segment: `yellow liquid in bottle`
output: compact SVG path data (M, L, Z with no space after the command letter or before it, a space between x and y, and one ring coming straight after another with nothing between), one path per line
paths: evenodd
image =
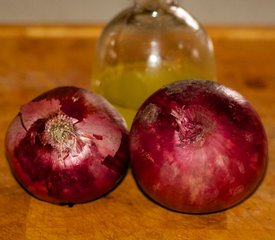
M130 127L138 109L141 105L150 95L161 87L169 83L179 80L194 78L214 80L215 73L209 72L209 67L206 67L206 71L202 68L198 69L198 68L190 65L186 66L181 65L178 69L176 64L169 67L148 68L143 64L134 64L129 66L117 65L114 67L106 67L102 70L100 72L92 82L92 89L104 97L112 104L113 104L126 120L128 127Z
M100 94L113 104L124 117L130 128L137 110L146 99L154 92L165 85L178 80L191 79L202 79L215 80L216 75L215 70L215 62L212 42L204 28L185 10L172 0L151 1L137 0L133 6L121 12L108 23L104 29L97 43L93 77L92 82L92 90Z

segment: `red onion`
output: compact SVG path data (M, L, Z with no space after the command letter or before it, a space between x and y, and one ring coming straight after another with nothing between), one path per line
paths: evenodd
M97 198L109 192L119 181L125 173L128 166L128 134L124 119L120 116L108 102L98 95L76 87L60 87L49 91L39 96L32 101L22 106L20 111L11 124L6 135L6 146L8 159L12 170L16 178L28 191L39 199L58 204L68 204L86 202Z
M130 150L132 171L141 189L152 199L164 207L180 212L191 213L209 213L227 209L241 202L254 192L263 178L267 164L267 138L262 124L258 115L249 103L237 92L220 84L208 81L196 80L187 80L173 83L162 88L149 97L139 109L132 125L130 133Z

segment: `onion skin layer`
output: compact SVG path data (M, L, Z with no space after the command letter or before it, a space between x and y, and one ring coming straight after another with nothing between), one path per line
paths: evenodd
M87 202L98 198L112 190L125 174L129 163L128 148L128 131L124 120L106 100L95 94L80 88L68 86L53 89L39 96L21 107L20 111L10 125L6 135L6 149L7 157L13 173L16 178L27 191L42 200L57 204L70 204Z
M131 168L138 184L145 194L153 200L166 208L180 212L197 214L217 212L234 206L247 198L256 190L264 176L267 165L268 145L265 131L258 115L245 98L235 91L217 83L201 80L184 80L165 86L150 96L143 104L138 111L132 125L129 138L130 144Z

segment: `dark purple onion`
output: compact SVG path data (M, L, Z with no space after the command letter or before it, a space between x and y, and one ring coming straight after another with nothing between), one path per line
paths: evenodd
M52 203L63 204L79 203L93 200L109 192L120 180L126 172L128 165L128 131L124 120L106 100L95 94L76 87L58 87L39 96L32 101L22 106L20 111L11 124L6 134L6 147L8 159L13 173L26 190L38 198Z
M248 197L256 190L264 176L267 164L267 138L262 124L258 115L249 103L239 93L220 84L208 81L196 80L188 80L177 82L163 87L148 98L140 108L134 120L130 133L130 150L132 170L139 185L146 194L161 205L173 210L189 213L206 213L219 211L232 207Z

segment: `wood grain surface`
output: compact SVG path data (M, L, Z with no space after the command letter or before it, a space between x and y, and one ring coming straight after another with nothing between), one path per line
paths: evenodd
M176 213L165 209L152 202L143 195L137 187L130 170L119 186L107 196L95 201L70 207L64 206L58 206L37 200L24 191L14 179L11 173L5 156L4 141L5 135L8 125L19 109L20 105L30 100L39 94L53 87L63 85L73 85L89 88L92 69L92 60L96 40L101 31L102 26L0 26L0 208L0 239L7 240L42 240L117 239L121 240L150 239L157 240L172 239L183 240L204 239L255 239L268 240L275 239L275 28L217 27L211 27L207 28L214 42L217 63L218 81L223 83L237 90L249 100L261 116L269 141L269 165L264 181L255 193L248 199L234 208L218 213L206 215L192 215Z

